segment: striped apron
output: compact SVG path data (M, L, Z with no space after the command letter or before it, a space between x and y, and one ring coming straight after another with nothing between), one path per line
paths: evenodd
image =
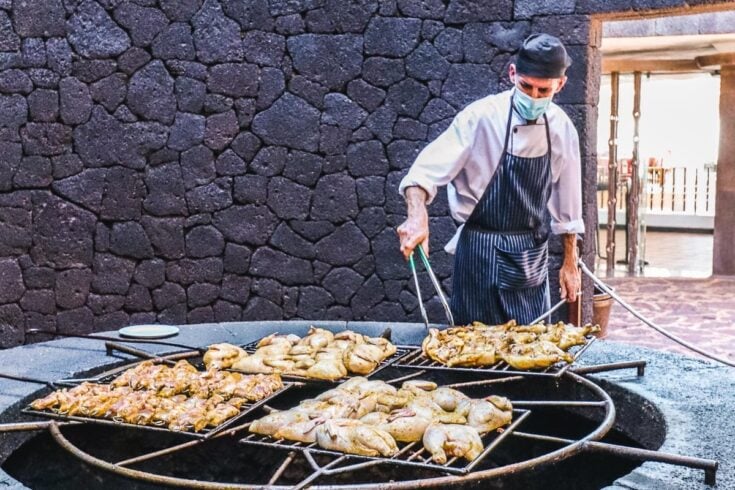
M549 133L548 120L544 114L547 144L547 154L532 158L514 156L508 150L511 128L512 104L511 100L503 151L497 168L483 195L465 224L458 241L455 258L451 307L457 325L465 325L475 321L491 324L499 324L515 318L520 324L528 324L549 308L548 274L548 238L550 230L550 216L547 206L551 192L551 143Z

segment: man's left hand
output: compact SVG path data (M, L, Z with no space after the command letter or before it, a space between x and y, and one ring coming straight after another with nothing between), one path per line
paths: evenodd
M560 270L559 274L561 294L561 299L565 299L569 302L574 302L577 298L577 294L581 286L581 279L579 271L575 263L568 263L565 261Z

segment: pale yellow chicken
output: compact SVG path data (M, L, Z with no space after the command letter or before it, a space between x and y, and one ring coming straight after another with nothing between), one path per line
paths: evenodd
M458 410L456 410L466 417L468 425L474 428L481 434L487 433L509 424L512 420L513 410L512 405L507 398L496 396L490 396L484 399L466 399L459 402Z
M484 448L481 438L476 429L467 425L451 424L431 424L426 430L422 439L424 447L431 453L433 461L439 464L444 464L452 457L464 458L471 461L478 457L482 452Z
M203 358L206 368L224 369L229 368L240 358L248 354L240 347L225 343L223 343L210 345Z
M392 436L379 428L365 424L358 420L346 419L332 419L316 427L316 441L321 448L338 451L346 453L372 457L379 456L389 457L395 455L399 450Z

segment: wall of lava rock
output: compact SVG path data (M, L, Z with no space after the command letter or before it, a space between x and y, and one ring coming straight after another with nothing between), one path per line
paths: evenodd
M176 323L293 318L328 319L418 320L417 304L393 229L404 219L405 208L396 187L418 151L445 128L459 109L474 99L508 88L507 68L518 45L530 32L547 31L562 37L574 59L568 86L557 99L578 126L585 163L586 219L590 230L596 225L594 144L599 77L598 40L590 14L716 3L670 0L163 0L0 0L0 347L43 339L24 335L29 327L69 333L107 330L133 323ZM432 262L448 290L453 264L441 248L456 230L443 195L431 206ZM444 318L435 297L427 305L433 320ZM584 240L583 255L589 261L594 255L594 240ZM553 242L551 268L558 270L560 243ZM424 293L432 291L423 277Z

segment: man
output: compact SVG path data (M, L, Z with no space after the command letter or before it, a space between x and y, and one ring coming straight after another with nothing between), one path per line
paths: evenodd
M550 233L563 234L564 258L559 275L562 298L574 302L581 283L577 267L576 234L584 232L581 201L581 167L577 132L567 115L550 100L566 83L566 70L571 62L560 39L547 34L533 34L526 39L508 73L514 89L481 99L469 105L456 116L449 128L421 152L399 187L407 202L407 219L398 229L402 253L407 257L420 244L428 254L428 217L426 206L436 195L438 186L447 185L451 215L462 225L445 249L455 255L451 308L457 325L479 321L496 325L512 319L528 324L549 308L547 241Z

